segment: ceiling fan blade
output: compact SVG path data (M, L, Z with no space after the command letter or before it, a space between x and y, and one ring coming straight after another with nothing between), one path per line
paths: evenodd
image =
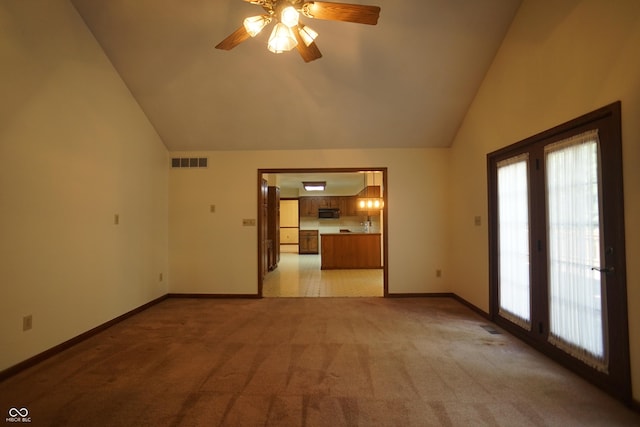
M299 28L293 32L298 42L297 49L303 59L307 63L322 57L321 53L314 41L308 46L306 45L299 32Z
M314 1L304 3L301 9L304 15L311 18L327 20L334 20L372 25L376 25L380 14L380 7L376 6L327 2Z
M246 30L244 26L243 25L218 44L214 48L225 50L231 50L239 44L251 37Z

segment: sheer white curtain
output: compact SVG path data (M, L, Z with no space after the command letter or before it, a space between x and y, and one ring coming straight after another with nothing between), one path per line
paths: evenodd
M499 312L501 316L527 329L531 329L530 314L530 287L529 212L528 153L520 155L497 163L498 190L499 258Z
M599 179L598 135L596 129L544 147L545 155L547 198L549 284L550 342L599 370L606 371L607 361L603 323L603 285L602 274L591 267L601 267Z

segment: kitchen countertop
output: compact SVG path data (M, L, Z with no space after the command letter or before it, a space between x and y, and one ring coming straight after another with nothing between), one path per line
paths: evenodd
M366 232L340 232L338 233L321 233L321 235L338 235L342 236L357 235L379 235L382 233Z

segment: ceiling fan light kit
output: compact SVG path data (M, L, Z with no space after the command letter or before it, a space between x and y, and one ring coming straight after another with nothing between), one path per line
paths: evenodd
M299 33L302 39L306 46L310 46L315 40L318 36L318 33L306 25L304 26L299 27Z
M281 22L278 22L275 26L270 36L268 43L268 48L271 52L276 53L281 53L292 49L297 46L298 42L292 32L290 27L287 26Z
M296 9L292 6L286 6L280 14L280 21L284 24L289 27L294 27L298 25L299 19L299 14Z
M273 19L268 15L257 15L259 16L254 16L246 18L243 23L244 27L249 35L252 37L254 37L260 33L264 27L270 23Z
M243 0L247 2L260 6L268 13L264 15L252 16L244 20L243 25L222 41L216 47L217 49L230 50L247 39L256 36L275 19L277 21L267 43L268 50L275 53L281 53L296 48L305 62L309 62L323 57L315 43L318 33L300 22L300 14L308 18L358 23L372 25L376 25L379 17L380 7L375 6L300 0Z

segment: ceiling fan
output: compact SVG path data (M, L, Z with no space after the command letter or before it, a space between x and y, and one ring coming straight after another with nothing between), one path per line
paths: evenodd
M216 49L230 50L251 37L256 37L271 21L276 21L267 45L268 49L275 53L281 53L296 48L305 62L310 62L323 56L314 41L318 34L299 20L300 15L309 18L376 25L379 17L380 7L375 6L316 1L294 0L243 0L260 6L265 10L266 14L245 18L243 25L218 44Z

